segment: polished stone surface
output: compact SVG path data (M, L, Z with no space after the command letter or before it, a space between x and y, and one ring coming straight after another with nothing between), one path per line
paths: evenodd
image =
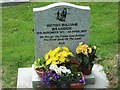
M55 48L59 46L61 47L65 46L69 47L69 48L75 55L75 49L81 41L84 43L88 43L89 29L89 23L90 11L90 7L86 6L81 6L73 4L62 2L58 2L60 3L56 3L48 5L43 7L37 8L33 8L34 16L34 29L35 53L35 58L43 57L48 51Z
M18 73L17 84L17 88L32 88L32 68L18 68Z

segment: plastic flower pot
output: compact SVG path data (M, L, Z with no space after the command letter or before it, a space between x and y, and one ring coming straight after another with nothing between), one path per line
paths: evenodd
M75 83L70 85L70 90L76 90L77 89L82 90L84 86L84 84L82 83Z
M92 71L93 64L88 67L87 65L81 65L81 72L85 75L90 75Z
M42 73L44 72L36 69L35 70L39 77L42 77Z
M38 84L36 88L36 89L43 90L57 90L57 87L55 86L49 87L45 87L45 85L43 84Z
M81 72L82 77L81 81L83 82L75 83L70 84L70 90L76 90L77 89L82 90L85 84L85 81L84 76Z
M57 87L55 86L50 86L52 87L47 87L43 89L45 90L57 90Z
M38 76L42 78L42 74L44 73L44 70L39 68L36 68L35 70L38 75ZM46 71L46 75L48 72L49 71Z
M92 67L88 68L90 67L82 67L82 70L81 70L84 75L90 75L92 70Z

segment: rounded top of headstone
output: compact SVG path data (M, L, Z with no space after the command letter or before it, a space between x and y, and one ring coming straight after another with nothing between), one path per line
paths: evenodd
M33 12L41 11L51 8L58 6L68 6L80 9L89 10L90 10L90 7L88 6L81 6L69 3L63 2L57 2L59 3L54 3L43 7L37 8L33 8Z

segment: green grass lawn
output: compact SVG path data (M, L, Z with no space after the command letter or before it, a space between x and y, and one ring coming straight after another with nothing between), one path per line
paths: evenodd
M2 77L2 16L1 12L2 14L2 9L0 9L0 90L2 87L1 88L2 84L1 86Z
M34 26L33 19L33 13L32 9L36 7L39 7L44 6L49 4L51 3L26 3L17 6L5 7L3 7L2 12L2 66L3 72L2 70L3 80L3 88L11 88L16 87L17 81L17 72L18 68L25 67L31 67L31 66L34 61L34 35L33 30ZM89 44L98 46L97 47L97 53L98 57L97 61L104 66L105 71L107 74L108 78L110 82L110 86L108 87L116 87L117 85L117 61L115 57L116 53L117 55L118 43L118 3L75 3L73 4L81 5L90 6L91 10L90 21L90 27Z

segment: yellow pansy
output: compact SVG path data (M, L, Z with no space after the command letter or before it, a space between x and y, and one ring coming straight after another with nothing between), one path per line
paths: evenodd
M49 65L52 61L52 59L48 59L46 62L46 65Z
M47 53L44 57L45 61L46 60L50 57L49 56Z
M67 57L68 56L68 52L64 51L63 51L61 52L60 52L62 56Z
M80 48L79 45L76 49L76 53L78 54L82 52L82 48Z
M72 52L68 52L68 56L70 56L74 57L73 53Z
M87 56L88 56L88 54L87 50L82 52L84 53L83 54Z
M80 45L78 47L77 45L76 52L77 54L82 53L87 56L88 56L88 53L92 53L92 48L90 48L87 44L83 44L82 42L78 44ZM95 46L95 48L96 48L96 47Z
M88 53L92 53L92 49L90 48L88 48Z
M55 56L55 52L53 52L50 54L50 58L53 58Z
M54 62L55 61L59 59L58 56L56 56L52 58Z
M67 57L66 60L66 62L69 62L70 61Z
M62 49L59 47L55 48L54 50L50 50L44 57L46 61L46 65L52 64L50 63L57 65L55 64L59 64L64 63L69 61L68 56L72 56L73 57L74 56L72 52L71 53L67 47L62 47Z
M86 49L87 51L88 45L85 44L83 45L79 48L83 48L81 49L85 51Z
M52 62L53 65L55 65L59 64L59 62Z
M51 53L52 53L52 50L50 50L46 55L45 53L44 59L47 60L49 58Z
M60 47L58 47L54 49L53 52L54 53L56 53L60 51Z
M69 51L68 47L62 47L63 51L65 51L69 52Z
M50 57L54 57L60 50L60 47L56 47L58 48L54 49L50 55Z
M56 52L55 57L59 57L59 53L57 53Z
M62 62L66 62L65 61L66 58L64 56L60 56L59 60Z

